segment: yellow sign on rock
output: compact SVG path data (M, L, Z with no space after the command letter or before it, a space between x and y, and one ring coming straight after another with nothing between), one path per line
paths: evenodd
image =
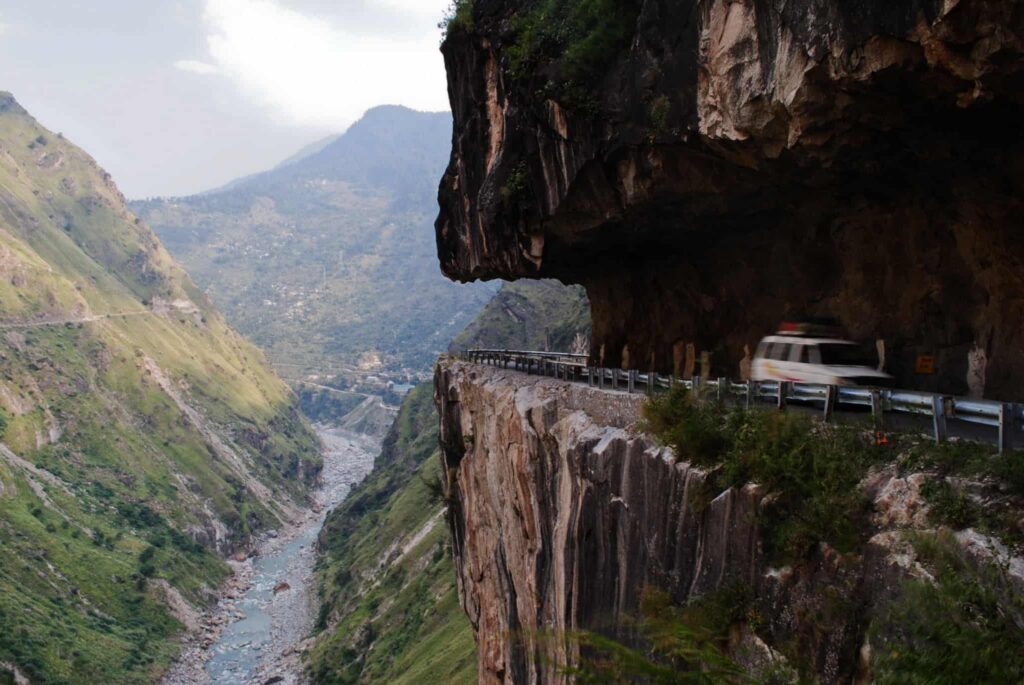
M919 355L916 359L915 368L915 372L919 374L933 374L935 371L935 360L933 355Z

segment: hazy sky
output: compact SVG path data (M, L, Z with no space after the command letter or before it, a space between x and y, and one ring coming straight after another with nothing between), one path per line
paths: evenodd
M448 110L447 94L437 24L450 0L0 0L0 90L8 90L46 127L63 134L94 156L130 198L188 194L217 186L236 177L267 168L312 141L343 130L369 108L381 104L402 104L421 110Z

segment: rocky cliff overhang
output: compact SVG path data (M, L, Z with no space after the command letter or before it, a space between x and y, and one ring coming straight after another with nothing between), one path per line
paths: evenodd
M987 360L988 396L1011 397L1024 378L1024 273L1022 103L1024 96L1024 12L1015 0L637 1L623 48L587 84L586 96L560 86L558 57L523 62L521 28L532 4L510 0L475 0L471 25L452 26L443 47L454 121L452 158L439 190L438 249L443 273L456 280L553 277L587 286L594 322L593 355L608 365L674 370L687 343L711 352L718 372L732 375L744 350L788 316L836 316L855 338L885 340L888 367L903 383L951 392L964 392L968 352L976 346ZM918 355L935 356L938 374L914 376Z

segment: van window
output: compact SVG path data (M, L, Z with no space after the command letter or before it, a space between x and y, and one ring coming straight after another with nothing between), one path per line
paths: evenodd
M795 344L791 346L792 350L790 354L789 361L793 362L804 363L808 362L807 355L807 345Z
M771 345L769 351L768 358L774 360L783 361L788 360L790 344L780 342L776 342Z
M807 347L809 354L809 363L817 365L822 365L821 355L820 351L816 345L812 345Z
M850 343L824 343L819 346L822 364L836 366L859 366L874 367L877 363L877 357L866 349L858 345Z
M766 358L768 348L769 344L765 341L761 341L757 347L755 354L755 358L759 358L763 359Z

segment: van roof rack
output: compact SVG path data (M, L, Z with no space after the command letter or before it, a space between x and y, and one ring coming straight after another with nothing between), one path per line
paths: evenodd
M779 326L777 334L789 336L828 337L843 337L839 328L834 322L822 320L820 321L796 321L784 322Z

